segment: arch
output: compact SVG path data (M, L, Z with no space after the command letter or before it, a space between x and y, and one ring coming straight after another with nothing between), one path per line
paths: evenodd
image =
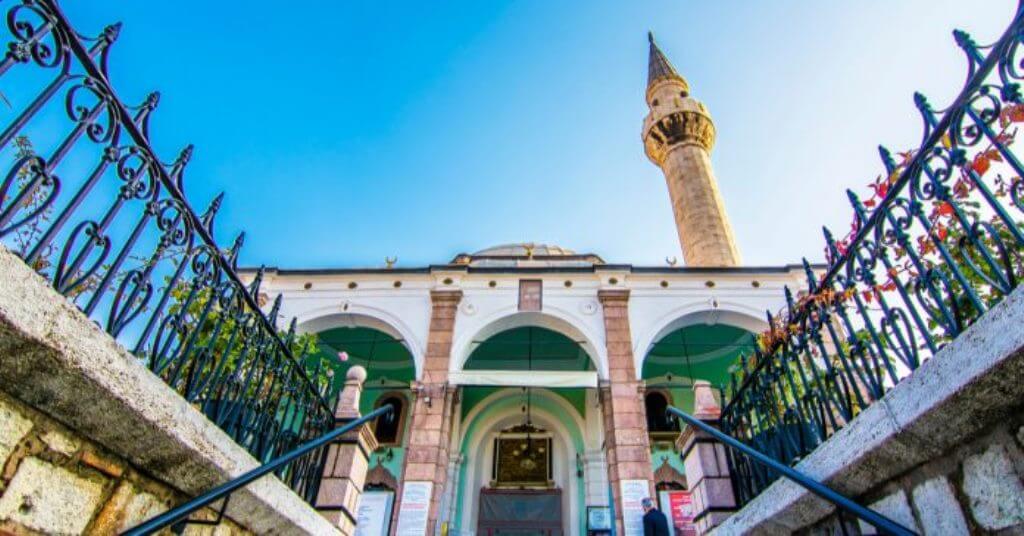
M412 356L417 379L421 375L423 360L423 350L412 329L400 318L384 310L375 307L349 303L344 311L337 305L308 310L296 316L298 333L319 333L336 327L362 327L378 330L402 342Z
M520 312L513 306L496 311L481 322L482 327L475 330L468 330L460 334L453 343L450 364L450 371L461 371L473 350L478 346L475 341L485 340L496 334L515 328L533 326L545 328L562 334L574 340L582 342L582 346L592 361L599 378L607 379L608 375L606 354L601 334L595 333L562 309L545 306L544 312Z
M390 420L378 416L373 425L373 432L379 446L383 447L396 446L401 446L404 442L406 423L409 411L409 399L405 394L399 391L389 391L379 395L374 404L374 409L380 408L385 404L389 404L395 409Z
M642 379L644 361L654 344L672 332L690 326L700 324L722 324L742 329L757 334L768 328L767 322L763 318L763 313L745 304L729 301L717 301L717 308L708 308L708 304L703 301L682 306L672 310L660 317L637 341L634 347L634 356L637 379Z
M478 504L477 494L482 477L487 477L493 454L488 438L495 435L503 429L522 423L519 389L509 388L495 392L481 400L466 416L459 443L460 452L467 455L460 469L456 492L456 528L475 530ZM574 408L562 398L547 390L535 389L531 421L552 434L554 454L553 461L557 479L563 482L563 505L569 505L563 511L563 519L567 521L566 534L580 534L584 525L585 484L575 473L576 455L583 456L585 450L583 438L583 421Z
M679 432L679 424L677 420L673 418L669 418L665 413L668 407L674 405L672 396L669 391L662 389L648 389L644 396L644 401L646 417L646 425L648 433L675 432Z

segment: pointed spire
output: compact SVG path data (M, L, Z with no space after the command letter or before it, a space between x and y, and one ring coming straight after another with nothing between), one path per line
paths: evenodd
M649 44L648 89L658 81L665 79L673 79L682 83L684 87L684 91L688 93L689 89L686 81L675 69L654 41L653 33L649 31L648 36Z

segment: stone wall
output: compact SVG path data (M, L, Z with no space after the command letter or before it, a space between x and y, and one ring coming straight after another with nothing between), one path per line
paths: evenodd
M114 532L119 526L165 509L165 505L203 493L258 466L256 460L111 338L14 255L0 245L0 461L4 462L0 503L0 532L72 534ZM279 480L268 476L232 494L226 516L256 534L338 534L338 530Z
M863 504L867 504L926 536L962 534L1024 534L1024 363L1024 288L1019 288L958 337L799 463L796 469ZM780 479L715 530L714 534L843 534L834 507L788 480ZM850 534L874 534L869 526L860 527L847 516Z
M189 498L135 468L124 460L51 419L0 392L0 522L0 534L22 535L33 534L76 534L109 535L116 534L165 511ZM218 535L252 534L229 520L225 520L215 529ZM214 527L190 525L185 534L214 534ZM209 509L195 518L216 519L216 512Z
M1024 533L1024 408L1020 409L1015 416L949 452L902 475L879 485L859 498L861 502L925 536L1000 533L1005 530L1013 534ZM834 514L801 533L812 535L841 534L839 517ZM874 534L875 530L867 524L853 522L850 515L845 517L848 533L853 534Z

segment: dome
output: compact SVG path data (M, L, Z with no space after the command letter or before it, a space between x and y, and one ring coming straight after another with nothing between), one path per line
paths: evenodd
M467 265L478 267L552 267L556 266L567 267L585 267L605 263L599 256L592 254L582 254L570 249L555 245L525 242L506 244L486 248L470 254L463 253L456 256L451 262L452 264Z
M555 245L531 243L514 243L510 244L504 244L484 249L476 252L471 255L474 257L480 257L484 256L491 257L497 256L506 257L558 256L567 256L576 255L576 252L570 249Z

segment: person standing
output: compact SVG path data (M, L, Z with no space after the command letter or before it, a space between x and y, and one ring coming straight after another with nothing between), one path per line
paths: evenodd
M641 500L641 505L645 513L643 517L644 536L670 536L669 528L666 516L655 507L652 499L648 497Z

